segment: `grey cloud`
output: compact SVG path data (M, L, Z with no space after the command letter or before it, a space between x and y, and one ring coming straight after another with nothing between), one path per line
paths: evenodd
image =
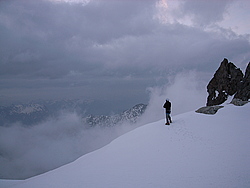
M184 14L188 14L192 17L194 22L199 25L204 26L208 25L215 22L222 21L224 16L225 12L230 4L231 2L232 4L233 0L210 1L190 0L185 0L183 4L182 5L181 9L183 13Z
M35 2L29 1L14 1L9 5L5 2L6 6L1 9L4 9L2 14L8 18L8 23L3 24L3 31L5 29L6 38L4 42L8 46L3 46L3 59L5 59L5 63L3 66L2 73L10 73L17 74L19 69L20 72L30 69L40 76L42 71L46 75L51 75L45 67L49 67L53 70L55 75L57 73L53 66L65 70L57 71L59 75L69 73L66 71L71 69L86 71L95 64L99 65L100 59L94 57L101 55L96 53L91 46L95 44L102 44L114 38L118 38L124 35L129 35L134 32L138 32L136 24L141 22L137 22L132 23L131 18L133 18L134 14L138 14L141 2L131 3L107 3L94 1L85 7L81 6L70 6L66 4L55 4L44 1ZM127 26L131 24L135 24L134 30Z
M198 71L213 71L224 57L238 61L243 57L249 57L250 46L247 38L236 36L232 38L224 36L225 31L220 33L205 31L198 27L189 27L178 23L168 24L163 24L153 16L157 13L156 1L115 1L93 0L85 6L77 4L55 3L48 1L17 0L9 1L0 1L0 30L1 34L0 55L0 79L1 91L7 96L9 92L14 93L15 89L23 96L29 93L33 93L33 97L44 95L54 97L56 92L58 96L65 95L88 97L93 96L100 99L104 95L112 95L111 91L117 94L117 98L125 97L128 90L136 92L145 99L145 91L146 87L163 83L168 72L176 72L183 69L198 69ZM229 1L219 2L215 1L209 2L187 1L181 6L182 14L196 14L195 18L200 18L197 22L210 23L215 22L221 19ZM212 11L211 15L205 8ZM137 100L131 97L130 100ZM114 96L109 98L113 100Z
M127 37L114 41L113 41L105 46L99 47L105 52L104 54L111 59L107 61L109 66L115 68L120 67L124 69L131 67L134 69L146 71L147 70L158 70L164 68L164 72L169 69L196 67L203 71L207 69L206 64L217 60L219 62L222 56L226 56L232 58L240 54L249 55L248 51L250 47L249 42L243 38L229 39L222 36L218 36L214 33L207 33L195 28L190 28L186 26L178 25L169 27L160 27L159 30L156 29L155 33L140 37ZM244 46L244 49L238 46Z

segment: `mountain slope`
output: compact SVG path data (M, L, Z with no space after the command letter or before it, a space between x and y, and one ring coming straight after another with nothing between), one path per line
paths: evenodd
M174 122L169 126L164 126L164 120L149 124L136 129L118 138L105 147L84 156L72 163L44 174L22 181L0 181L5 186L15 184L14 188L50 188L54 187L61 188L78 188L82 187L95 188L110 187L108 188L129 187L156 188L175 187L209 187L213 188L218 187L250 187L250 152L249 143L250 128L249 124L250 118L249 113L250 109L250 105L248 104L242 107L238 107L231 105L227 105L213 116L190 112L173 117Z

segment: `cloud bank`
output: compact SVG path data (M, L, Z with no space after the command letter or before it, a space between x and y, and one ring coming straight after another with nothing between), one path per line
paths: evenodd
M54 119L29 127L17 124L6 126L0 126L0 167L1 165L0 176L1 179L21 179L30 177L53 169L70 162L87 153L97 149L107 144L121 134L132 128L118 127L108 128L104 129L100 128L96 128L86 129L79 116L74 113L65 113Z

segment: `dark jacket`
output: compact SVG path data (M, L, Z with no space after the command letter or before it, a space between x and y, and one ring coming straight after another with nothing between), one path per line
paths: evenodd
M171 111L171 102L167 101L166 101L163 107L164 108L166 109L166 113L170 113Z

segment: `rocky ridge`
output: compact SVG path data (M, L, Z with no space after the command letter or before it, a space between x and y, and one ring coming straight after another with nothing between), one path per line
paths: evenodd
M207 86L208 97L207 100L207 106L208 106L218 105L224 103L228 98L228 96L233 96L234 94L234 99L239 99L243 101L248 101L250 98L250 64L249 62L244 75L240 69L235 66L232 62L228 62L226 58L222 61L220 66Z
M199 109L195 112L207 114L215 114L219 109L223 107L224 106L219 106L219 105L224 103L228 98L229 96L233 96L233 101L232 99L231 103L238 106L241 106L247 103L250 98L250 63L248 63L248 65L246 69L245 74L237 67L233 64L235 63L230 62L225 58L224 58L219 67L210 81L207 86L207 90L208 94L206 106Z
M208 84L207 87L208 96L207 101L207 106L209 106L218 105L223 103L227 100L228 96L231 96L235 94L240 88L241 83L243 80L243 75L242 71L233 64L226 59L224 59L221 63L219 68L218 69L215 73L213 77Z
M239 85L239 87L234 97L234 99L239 99L243 101L248 101L250 98L250 64L249 62L245 72L245 75L242 81Z
M141 115L145 112L147 105L143 104L138 104L136 105L130 109L125 111L120 114L110 115L111 116L97 115L90 115L83 119L85 125L89 125L91 127L97 126L102 127L108 127L112 126L119 125L125 122L131 124L133 124L137 122Z

